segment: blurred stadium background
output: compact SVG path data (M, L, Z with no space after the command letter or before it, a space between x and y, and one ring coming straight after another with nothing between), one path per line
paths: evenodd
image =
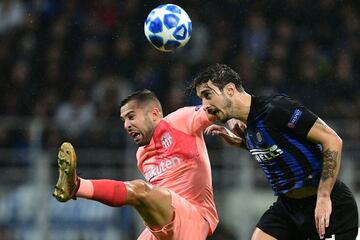
M196 97L183 91L196 72L211 63L220 62L229 64L241 74L246 89L253 94L268 94L282 92L300 100L337 130L345 141L340 178L349 185L360 200L360 167L359 154L360 132L360 90L359 86L360 64L360 2L336 0L265 0L251 1L223 0L201 1L79 0L1 0L0 5L0 232L0 240L134 240L144 225L131 208L111 208L91 201L79 200L63 204L56 202L51 195L57 176L56 161L57 148L64 139L72 142L77 149L80 175L86 178L106 178L128 180L141 177L136 169L135 146L124 134L118 112L119 101L134 89L149 88L159 96L167 113L185 105L198 104ZM218 139L206 137L213 168L213 182L221 223L212 239L232 240L247 239L258 219L275 198L256 163L247 153L224 145ZM164 54L152 48L143 35L143 22L149 11L160 3L177 3L187 11L193 22L193 36L188 45L174 54Z

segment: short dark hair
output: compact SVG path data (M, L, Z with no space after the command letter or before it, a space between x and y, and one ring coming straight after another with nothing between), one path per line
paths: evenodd
M122 107L131 101L136 101L140 103L146 103L153 102L157 104L159 108L159 109L162 113L162 110L161 103L153 92L147 89L142 89L144 90L139 90L131 94L122 100L120 104L120 107Z
M238 91L244 91L242 84L242 81L238 73L225 64L221 64L217 63L209 66L199 73L194 79L191 88L195 91L196 87L204 83L207 83L209 80L216 86L221 90L225 87L225 85L231 82L231 83L235 84L236 87Z

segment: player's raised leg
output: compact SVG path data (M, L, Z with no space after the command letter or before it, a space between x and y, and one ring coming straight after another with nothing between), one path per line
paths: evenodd
M71 199L71 198L75 198L75 194L79 187L80 180L76 173L76 169L77 161L75 151L72 145L68 142L64 142L59 149L57 161L58 165L59 175L58 180L54 188L53 196L60 202L65 202Z
M58 158L59 177L53 195L58 201L63 202L79 197L98 201L110 206L117 207L128 205L133 206L138 212L143 219L147 226L155 230L161 228L172 221L174 214L174 210L171 205L171 195L168 189L156 187L142 180L135 180L126 182L110 180L90 180L79 178L76 173L77 160L75 151L70 143L63 143L59 149Z

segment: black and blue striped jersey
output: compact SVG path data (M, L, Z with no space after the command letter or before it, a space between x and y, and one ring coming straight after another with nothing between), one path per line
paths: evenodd
M305 186L318 186L321 174L322 166L322 156L321 145L312 142L307 140L306 136L318 117L304 106L288 97L284 95L274 95L276 96L262 97L251 96L252 98L249 115L247 121L247 129L245 133L245 138L247 147L250 152L255 158L263 170L276 195L285 194L291 190L301 188Z

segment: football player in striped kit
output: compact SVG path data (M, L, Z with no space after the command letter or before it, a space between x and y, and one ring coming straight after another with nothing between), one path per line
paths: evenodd
M244 130L236 132L238 137L231 133L224 126L213 125L205 131L210 134L218 135L234 145L242 146L250 152L263 170L274 192L278 197L276 202L261 217L253 234L252 240L288 239L321 239L334 237L338 240L355 240L358 229L358 215L356 202L353 195L347 186L337 178L340 166L342 146L342 141L335 131L331 128L315 114L298 102L284 95L262 96L254 96L247 93L244 89L239 75L229 67L223 64L215 64L205 69L195 77L193 84L198 96L202 99L203 108L223 122L231 122L230 130ZM239 119L236 124L232 118Z

